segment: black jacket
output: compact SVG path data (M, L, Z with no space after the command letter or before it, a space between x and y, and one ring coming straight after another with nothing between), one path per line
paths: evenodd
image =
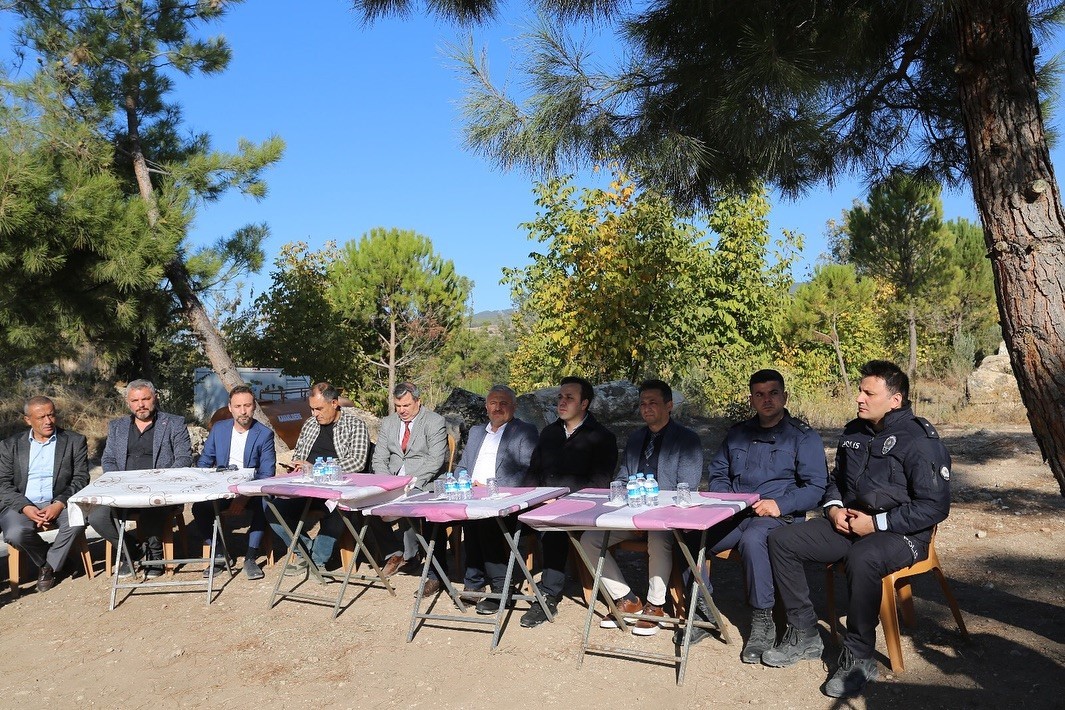
M598 422L592 414L588 413L584 421L571 436L567 438L563 421L559 419L548 425L541 431L538 444L533 453L528 476L539 486L564 486L573 491L589 487L608 487L614 473L618 457L616 436Z
M896 532L927 543L933 527L948 516L950 505L950 456L933 426L925 420L915 416L907 403L903 408L889 412L885 417L883 430L876 432L866 420L856 419L847 424L838 446L835 468L826 488L823 505L839 505L864 511L873 516L876 530Z

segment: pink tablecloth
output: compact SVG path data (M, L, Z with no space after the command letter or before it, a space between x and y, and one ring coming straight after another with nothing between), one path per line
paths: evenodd
M442 499L434 493L423 493L375 506L367 512L374 515L392 517L416 517L439 523L456 521L484 519L509 515L564 495L570 490L564 487L510 488L500 488L496 497L488 499L486 489L478 487L473 490L474 499L468 501L450 502Z
M330 508L340 504L343 508L360 509L390 500L402 494L411 477L405 476L370 474L345 474L343 483L327 484L316 484L308 481L300 473L244 482L230 486L230 491L243 495L269 495L324 499Z
M661 491L659 506L634 508L609 504L609 489L584 489L519 516L520 521L540 530L568 530L591 529L626 530L704 530L726 520L749 507L759 500L759 494L692 493L693 506L684 508L673 506L673 491Z

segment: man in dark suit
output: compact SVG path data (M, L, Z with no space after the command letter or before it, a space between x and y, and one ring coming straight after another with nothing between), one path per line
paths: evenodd
M41 593L54 587L56 571L61 570L76 537L84 530L84 526L69 526L66 500L89 483L86 440L84 436L57 427L54 403L49 398L37 395L24 404L24 419L31 429L12 436L0 443L0 525L6 541L28 555L39 568L37 588ZM36 533L57 528L55 540L50 547Z
M448 452L448 440L445 420L442 416L423 407L420 400L420 389L411 382L401 382L392 391L395 412L382 420L372 460L374 473L411 476L413 480L408 485L408 490L425 491L444 468ZM416 562L419 551L416 535L412 529L405 528L403 538L403 561L396 556L389 557L384 569L386 576L393 573L405 562ZM443 535L443 526L438 526L438 536L435 555L442 566L446 565L446 542ZM442 587L435 569L431 567L424 591L426 595L436 594ZM390 540L381 540L382 535L375 530L375 535L382 546L388 548L395 546Z
M127 384L126 400L132 415L111 420L101 463L104 472L134 470L188 467L192 465L191 441L183 417L158 411L158 399L154 385L149 380L139 379ZM138 521L138 533L145 543L144 555L148 561L162 559L162 544L160 538L163 526L169 522L180 506L160 506L139 509L134 513ZM94 506L87 517L90 525L117 549L119 536L117 520L110 506ZM124 538L126 549L117 567L117 574L121 577L133 575L133 571L126 559L139 560L142 551L130 544L131 535ZM146 573L148 577L162 576L163 568L159 565L148 565Z
M580 377L563 377L560 382L557 407L558 419L541 430L528 474L535 485L565 487L574 492L585 487L606 487L613 476L618 456L616 436L597 421L589 409L595 394L590 382ZM567 533L549 530L539 534L543 555L540 588L545 597L548 610L535 603L520 619L520 625L530 629L548 620L547 610L553 615L561 598L565 582L565 569L568 558L569 544Z
M702 475L703 453L699 435L671 419L673 396L671 387L662 380L647 380L640 385L639 412L646 425L635 431L628 438L617 480L626 482L631 474L653 474L662 490L676 490L677 484L683 482L696 491ZM648 552L648 591L646 604L642 604L626 583L612 555L608 552L604 559L603 586L615 601L620 612L664 616L664 603L673 561L673 535L669 532L651 532L647 534ZM597 560L605 536L609 534L608 545L640 537L636 531L587 531L581 537L581 544L589 560ZM632 632L637 635L648 636L657 634L659 623L641 620L634 625ZM605 628L616 628L616 622L608 617L599 624Z
M212 427L197 465L201 467L231 467L255 469L254 479L270 478L275 475L276 461L273 430L254 419L256 403L252 389L246 385L239 385L230 390L228 407L233 418L216 422ZM262 579L264 574L257 561L266 527L265 506L266 497L256 497L251 503L251 519L248 538L248 547L243 566L246 576L252 580ZM206 501L193 504L192 511L196 526L205 544L210 544L213 529L214 505ZM239 513L248 503L248 499L242 496L232 501L220 501L220 510L232 508ZM216 563L216 572L226 567Z
M458 467L468 471L475 486L484 486L489 478L495 478L497 485L503 487L518 487L530 485L527 479L528 468L538 439L538 433L533 425L514 417L517 402L514 390L504 385L494 385L485 399L489 422L472 427ZM509 554L509 549L495 519L468 522L463 526L466 563L464 586L467 591L481 591L488 580L494 593L502 593ZM475 605L479 614L492 614L499 610L499 600L483 599ZM513 529L515 521L512 516L505 521Z

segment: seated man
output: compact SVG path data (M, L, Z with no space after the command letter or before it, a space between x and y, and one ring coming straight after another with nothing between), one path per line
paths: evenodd
M308 400L312 415L305 420L293 451L293 466L309 466L318 458L336 458L343 472L364 472L369 448L369 438L366 426L353 411L339 405L339 391L326 381L312 386ZM323 501L315 499L311 508L325 513L319 525L319 531L313 543L307 535L301 533L301 541L310 552L314 563L319 567L324 567L333 555L337 540L343 534L344 526L340 509L328 510ZM297 499L278 499L273 502L291 529L295 530L304 503ZM287 547L292 541L278 522L272 522L270 526ZM301 559L296 563L297 567L304 567L306 562Z
M595 395L591 382L579 377L563 377L560 383L557 407L558 419L541 430L537 446L533 453L528 476L536 486L566 487L573 491L589 487L602 487L608 485L614 473L618 454L616 436L599 422L588 409ZM542 571L539 586L546 600L547 610L536 603L521 616L521 627L533 628L548 620L547 612L555 614L563 593L569 548L568 536L564 531L538 532L542 550Z
M475 425L472 429L457 468L469 470L474 486L483 486L491 476L500 487L528 486L527 474L533 451L539 437L534 426L515 417L516 395L512 389L504 385L494 385L487 395L486 405L489 421L487 425ZM510 551L495 519L469 521L463 526L466 567L464 586L467 591L481 591L488 579L493 593L502 593ZM499 610L500 602L493 599L480 599L475 607L479 614L492 614ZM505 521L513 532L516 521L513 515Z
M884 576L926 558L933 528L948 516L950 505L950 456L932 425L913 414L908 397L908 377L896 365L885 361L870 361L861 368L857 417L846 426L839 442L835 466L823 499L823 517L773 530L768 541L775 584L787 611L787 629L779 644L762 655L763 664L775 667L789 666L802 659L819 659L823 651L804 567L808 561L821 565L845 561L849 593L847 631L837 668L823 689L831 698L858 694L879 675L874 650Z
M687 483L697 491L702 472L703 458L701 442L697 433L672 420L673 394L669 385L663 381L652 379L641 383L639 412L646 425L636 430L629 436L616 480L627 481L630 474L653 472L662 490L675 490L678 483ZM646 605L642 604L626 583L611 553L607 552L604 562L602 582L605 589L612 597L621 613L639 613L665 617L664 608L667 586L673 563L673 534L669 532L651 532L647 534L648 552L648 589ZM597 559L605 536L609 535L607 546L640 537L637 531L586 531L581 537L581 544L587 557L593 561ZM659 623L639 620L632 630L635 635L649 636L658 633ZM616 628L615 619L606 618L599 625L604 628Z
M30 431L17 433L0 443L0 527L7 542L26 554L39 569L37 590L44 593L54 586L56 573L61 571L76 537L84 531L84 526L69 526L66 500L89 483L86 439L83 435L56 427L55 405L48 397L38 396L29 399L24 406L24 420L30 427ZM54 543L50 546L41 539L37 532L58 528Z
M110 421L101 463L103 472L188 467L193 463L190 437L183 417L159 411L156 389L149 380L139 379L129 383L126 390L126 401L132 415ZM121 578L134 574L127 559L138 560L143 556L150 561L162 560L162 529L183 506L168 505L127 511L128 516L137 518L137 532L145 549L136 546L132 535L124 536L125 552L121 551L117 572ZM93 506L88 516L88 523L118 551L119 534L115 511L109 506ZM162 565L147 565L146 577L160 577L164 571Z
M256 480L272 477L275 473L276 459L273 430L254 419L256 403L252 389L245 385L239 385L230 390L228 407L233 418L216 422L212 427L197 465L202 468L219 467L254 468ZM263 579L264 574L257 561L266 528L266 497L257 497L251 501L251 519L248 538L248 547L242 567L249 580ZM205 501L194 503L192 509L195 525L205 545L209 545L212 538L214 515L214 503ZM219 510L231 509L239 513L248 503L248 499L242 496L232 500L224 500L219 503ZM215 562L216 572L226 567Z
M759 493L760 499L752 508L753 515L738 516L709 530L707 541L710 555L733 548L740 552L751 611L751 632L741 652L742 663L757 663L776 640L776 627L772 616L775 594L766 539L772 531L804 516L806 511L816 506L826 488L827 468L822 438L805 423L792 417L785 407L788 397L782 375L774 369L756 371L749 379L750 405L756 415L730 428L709 467L709 488L710 492ZM706 636L706 631L696 626L692 638L698 640Z
M431 484L445 466L448 453L448 440L445 421L442 416L422 406L419 387L409 382L402 382L395 387L392 393L395 412L382 420L373 458L373 473L412 476L408 489L417 492L433 488ZM384 569L386 576L395 573L404 562L416 563L420 552L415 532L402 520L400 525L404 530L402 545L402 560L392 555ZM374 535L380 544L391 549L396 548L398 542L394 535L390 535L391 526L382 523L379 518L370 517ZM434 555L441 567L446 570L446 539L444 526L437 525ZM435 568L431 566L424 589L426 595L436 594L443 587Z

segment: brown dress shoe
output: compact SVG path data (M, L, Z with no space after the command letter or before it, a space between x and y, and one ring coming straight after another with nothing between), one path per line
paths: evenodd
M659 622L640 619L635 625L632 631L633 634L643 636L651 636L657 634L660 627ZM642 613L648 615L659 617L665 617L664 611L662 606L654 605L648 602L644 607Z
M53 588L55 581L55 576L54 571L50 565L46 563L40 567L37 585L37 592L45 592Z
M439 580L432 578L426 580L423 589L423 596L427 597L438 594L444 587L443 583ZM417 594L417 590L415 590L415 595Z
M643 612L644 608L643 604L638 599L632 600L622 598L615 601L615 605L621 615L625 616L629 614L638 614ZM617 621L613 618L608 616L600 622L600 628L618 628Z
M398 553L388 558L383 567L382 568L382 575L386 578L390 577L397 573L397 572L404 563L404 559L402 553Z

